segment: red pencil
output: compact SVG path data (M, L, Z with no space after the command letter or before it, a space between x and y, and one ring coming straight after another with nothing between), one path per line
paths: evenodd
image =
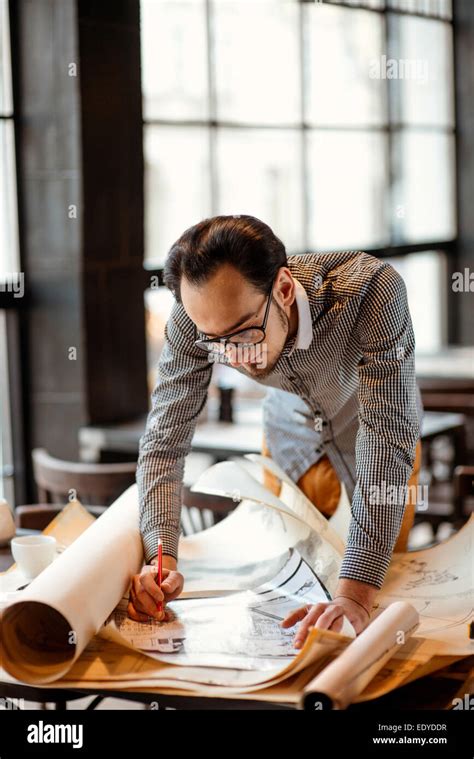
M162 540L158 538L158 571L156 580L161 589L162 578ZM163 612L163 601L159 601L157 607L159 612Z

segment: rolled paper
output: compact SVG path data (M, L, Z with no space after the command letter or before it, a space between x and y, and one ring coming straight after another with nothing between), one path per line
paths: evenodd
M414 632L419 625L419 614L413 606L406 602L396 602L391 604L360 633L335 660L325 667L304 689L301 705L305 710L325 709L329 708L344 709L360 694L377 673Z
M132 485L50 565L22 591L21 599L10 604L3 611L0 628L2 649L1 664L11 676L28 683L48 683L64 675L79 656L127 591L132 575L139 573L142 565L143 551L138 522L138 500L136 494L136 485Z

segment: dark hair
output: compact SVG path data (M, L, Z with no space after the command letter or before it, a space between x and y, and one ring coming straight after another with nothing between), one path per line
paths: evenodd
M164 268L164 282L180 302L180 284L183 274L191 284L199 286L207 281L222 264L227 263L232 265L257 289L266 293L279 268L287 265L287 257L284 244L265 223L250 215L225 216L221 215L206 219L187 229L171 247Z

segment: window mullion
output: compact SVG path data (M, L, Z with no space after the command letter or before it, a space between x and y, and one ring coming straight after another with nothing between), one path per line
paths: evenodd
M217 215L219 194L218 171L217 146L217 102L215 72L215 61L213 39L215 20L213 10L212 0L205 0L206 24L207 46L207 69L209 122L208 123L209 153L210 179L211 216Z

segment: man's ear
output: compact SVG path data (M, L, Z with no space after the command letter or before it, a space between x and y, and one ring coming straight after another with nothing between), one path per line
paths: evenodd
M292 305L295 299L296 288L294 279L290 271L287 267L281 267L279 270L275 280L275 284L273 293L279 304L284 307L288 307Z

